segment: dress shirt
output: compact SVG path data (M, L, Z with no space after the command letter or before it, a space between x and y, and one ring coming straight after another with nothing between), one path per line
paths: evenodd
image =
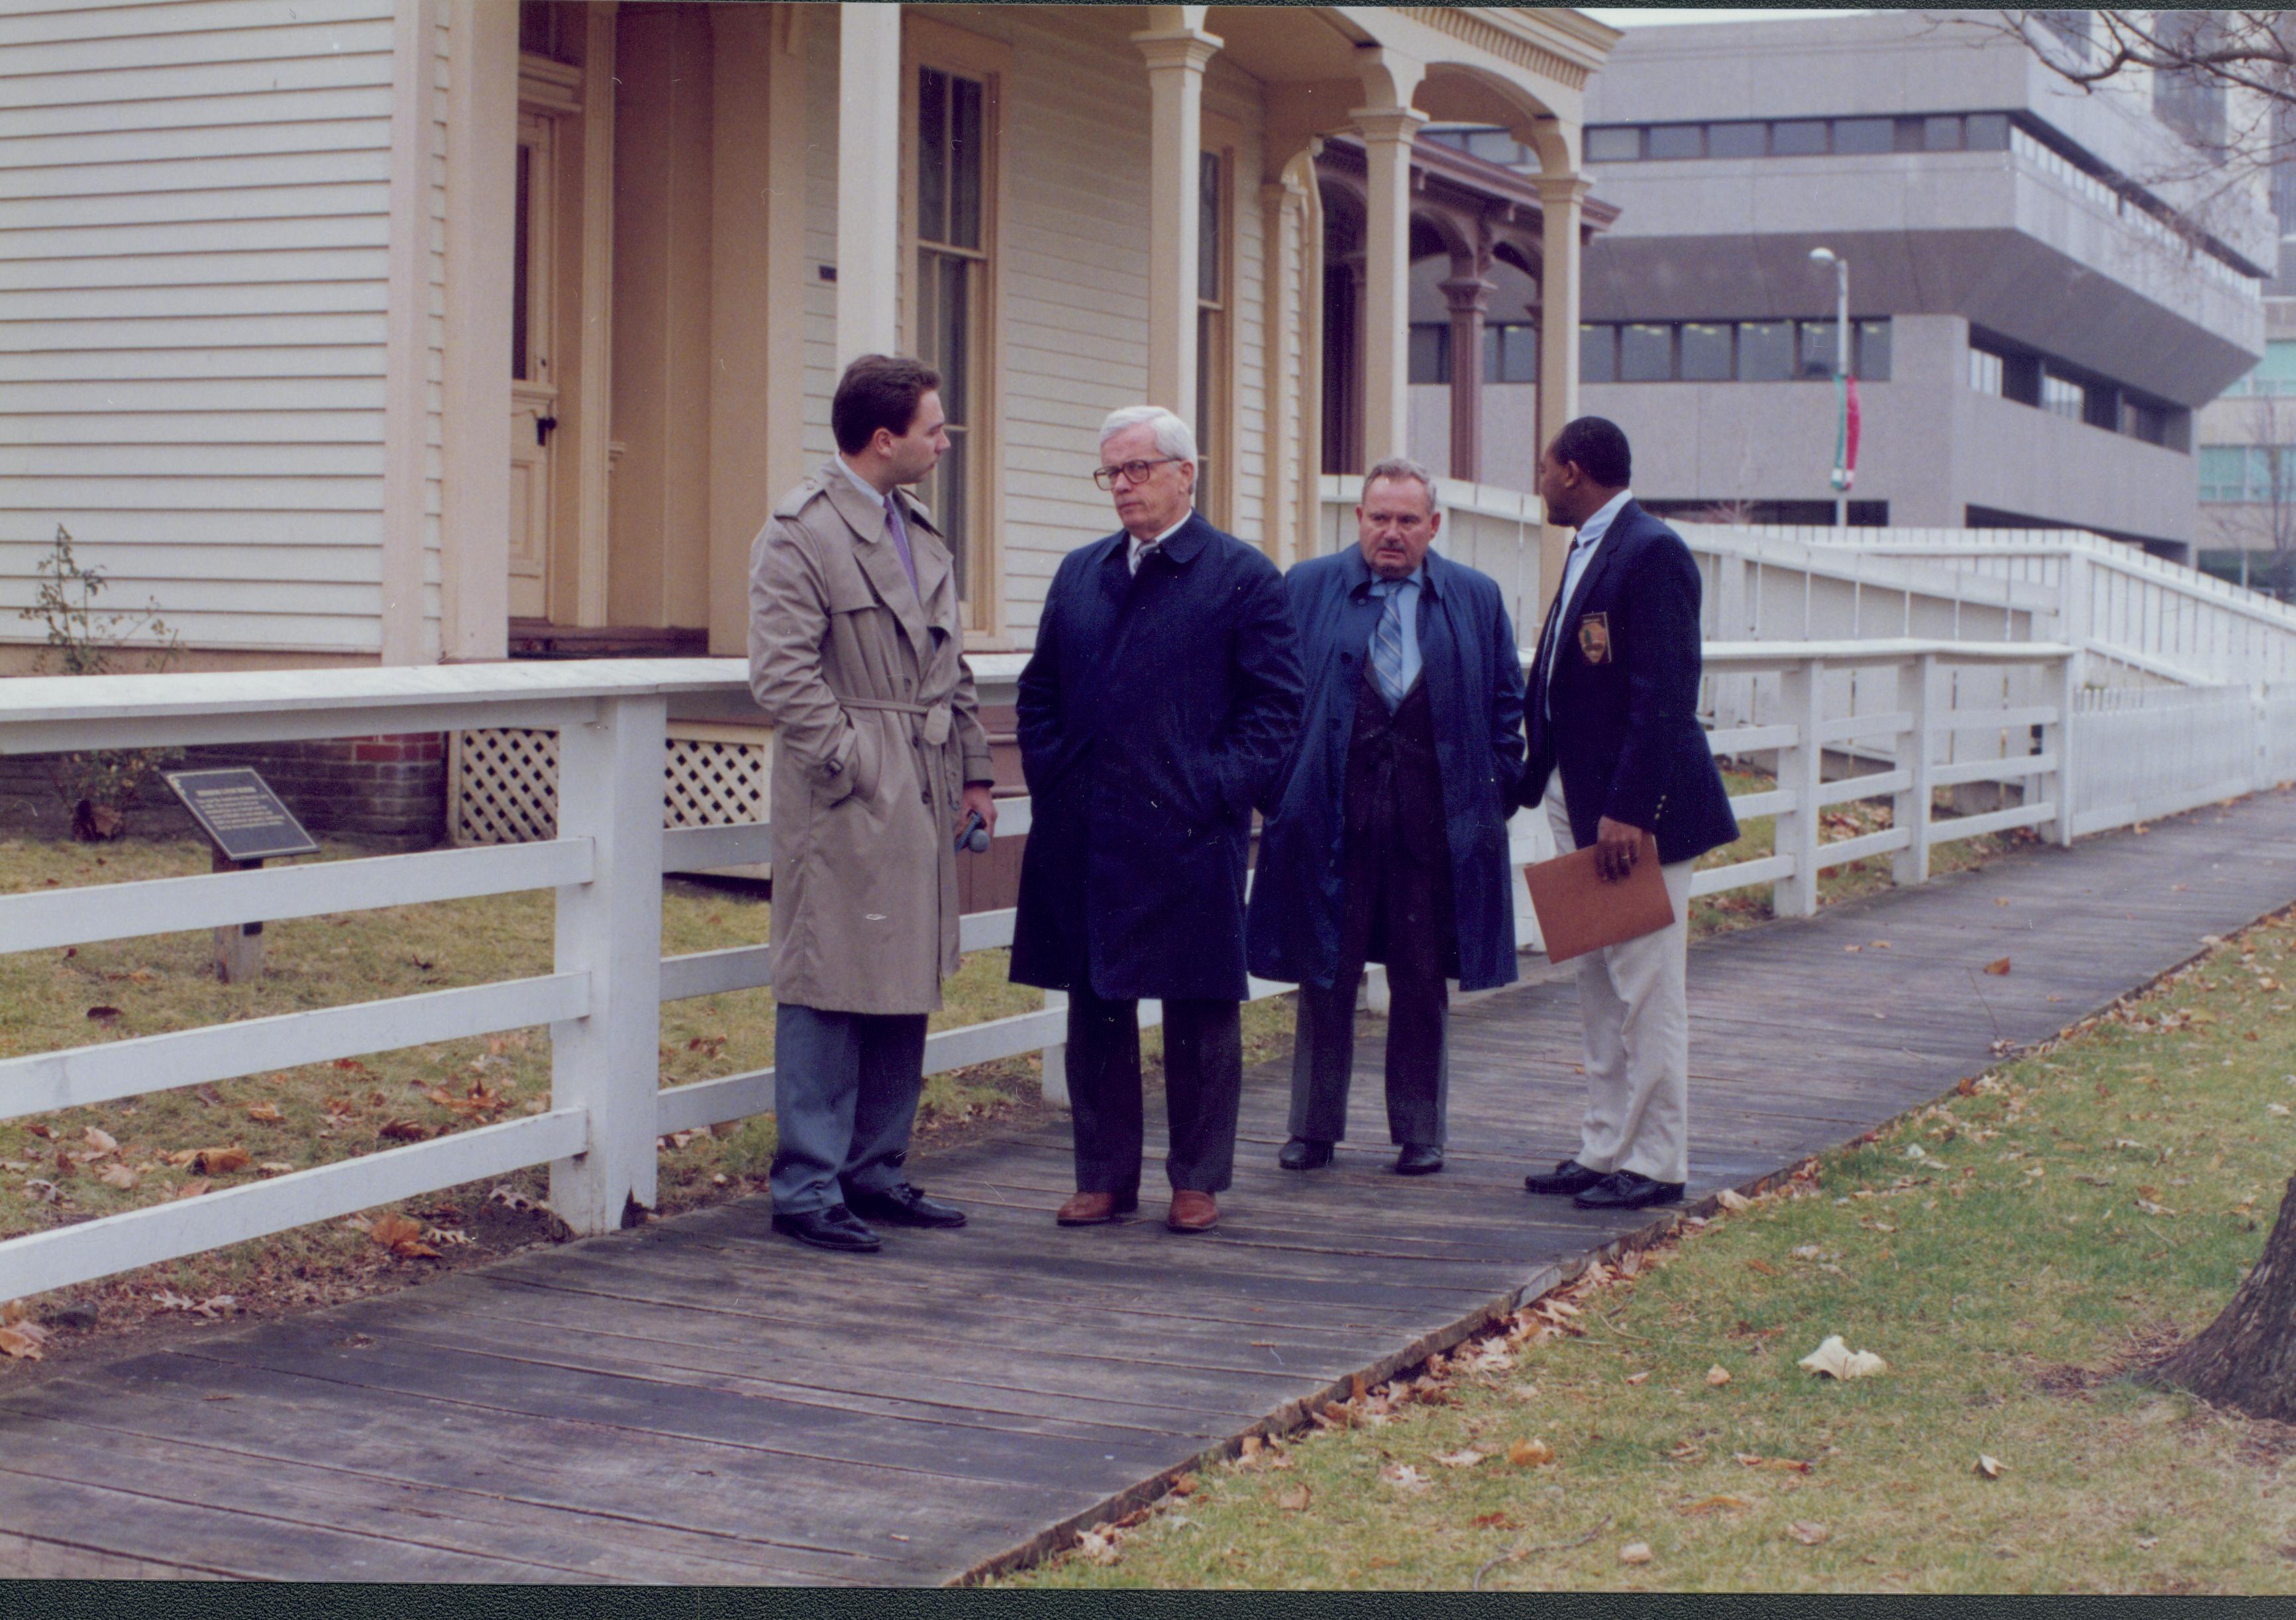
M857 488L886 513L889 531L894 542L896 552L911 583L913 591L922 606L922 591L912 547L897 497L889 492L882 493L859 475L840 454L837 458L839 464Z
M1136 536L1128 535L1128 560L1129 570L1136 576L1144 555L1166 541L1190 520L1193 513L1192 508L1182 519L1152 540L1144 542Z
M1554 638L1549 647L1542 676L1542 689L1547 720L1552 720L1551 699L1553 669L1563 635L1562 619L1596 548L1622 507L1633 498L1630 489L1623 489L1582 523L1566 561L1566 570L1558 594Z
M1417 627L1425 573L1423 561L1401 580L1388 580L1375 575L1369 589L1377 598L1396 598L1401 643L1401 694L1406 696L1418 677L1423 665ZM1376 623L1373 633L1375 641L1378 632Z

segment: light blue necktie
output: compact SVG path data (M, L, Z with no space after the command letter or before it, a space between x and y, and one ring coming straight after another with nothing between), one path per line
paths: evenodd
M1373 593L1384 598L1384 607L1371 642L1371 661L1374 676L1390 710L1398 707L1406 692L1400 596L1405 581L1380 581L1372 585Z

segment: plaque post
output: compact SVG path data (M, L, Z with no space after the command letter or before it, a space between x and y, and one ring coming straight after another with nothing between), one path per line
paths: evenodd
M215 967L220 981L228 984L254 982L262 976L264 954L263 925L259 920L241 924L218 927L213 930ZM264 865L264 859L234 860L218 847L212 849L211 869L217 872L258 870Z

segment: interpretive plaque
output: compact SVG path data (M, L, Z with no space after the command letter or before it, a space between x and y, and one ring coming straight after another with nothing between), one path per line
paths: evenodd
M165 780L223 855L237 862L258 862L270 858L315 853L319 847L253 768L222 768L167 773Z

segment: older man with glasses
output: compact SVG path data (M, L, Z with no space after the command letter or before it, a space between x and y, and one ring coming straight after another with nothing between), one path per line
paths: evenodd
M1112 1223L1136 1208L1144 1145L1138 1002L1163 1002L1171 1230L1204 1232L1218 1222L1217 1195L1230 1184L1242 1076L1240 1004L1245 994L1244 883L1252 808L1265 805L1297 734L1303 684L1281 577L1260 552L1219 531L1193 510L1198 453L1189 426L1169 412L1144 405L1115 411L1102 427L1097 485L1112 495L1119 531L1070 552L1055 574L1018 692L1018 728L1033 818L1024 855L1010 972L1014 981L1069 993L1067 1053L1078 1190L1056 1214L1063 1226Z

